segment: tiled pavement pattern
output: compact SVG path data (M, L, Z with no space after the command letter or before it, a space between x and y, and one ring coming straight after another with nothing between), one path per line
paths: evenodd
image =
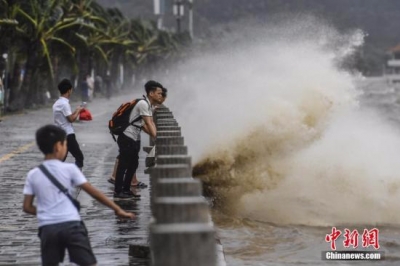
M40 265L39 240L37 236L37 219L22 212L22 191L27 171L41 163L42 157L34 142L34 133L39 126L52 122L52 112L50 107L38 110L30 111L25 114L5 117L0 124L0 207L1 211L0 230L0 265ZM80 192L78 198L81 202L82 207L81 214L89 232L93 249L98 261L98 265L147 265L146 261L128 257L129 243L146 243L148 238L147 229L150 218L149 193L148 188L137 191L142 195L141 200L123 200L115 201L125 209L137 213L136 221L122 221L117 218L112 211L94 200L84 192ZM94 121L75 123L75 129L77 138L85 157L84 174L93 185L111 198L113 186L106 181L112 172L115 158L117 154L117 146L108 132L107 125L108 119L120 103L134 97L119 96L108 101L104 99L96 99L87 106L94 116ZM139 180L148 183L148 176L143 173L145 155L142 151L138 174ZM143 135L142 146L147 144L148 137ZM71 265L67 256L63 265ZM73 158L69 155L67 161L73 162ZM73 110L78 103L71 103Z

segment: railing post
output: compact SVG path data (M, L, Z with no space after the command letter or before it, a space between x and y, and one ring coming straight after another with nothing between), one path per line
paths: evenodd
M188 148L184 144L184 138L181 134L181 129L169 109L157 108L154 116L154 120L157 128L157 137L155 143L150 141L150 146L155 146L155 165L150 168L150 204L154 221L150 226L150 252L153 266L217 266L217 247L214 230L207 200L202 195L202 185L200 180L192 178L191 158L188 154ZM145 151L150 151L151 147L144 147Z

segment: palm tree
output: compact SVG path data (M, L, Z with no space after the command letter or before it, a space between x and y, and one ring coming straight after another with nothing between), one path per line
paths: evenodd
M19 24L16 28L16 31L25 44L23 48L26 58L25 71L20 93L18 98L14 99L10 104L10 108L18 109L31 104L39 97L43 95L44 91L36 89L34 77L38 77L39 71L47 71L49 79L51 85L54 80L54 75L50 45L54 43L58 45L68 52L75 53L75 48L70 44L58 36L59 33L73 27L81 24L77 18L64 18L63 5L68 1L64 0L49 0L47 1L32 1L19 5L14 6L15 17Z
M135 20L131 20L132 28L130 34L131 39L135 40L135 44L133 47L133 54L132 52L133 59L137 67L137 74L139 77L153 71L154 67L160 66L165 62L174 58L186 43L188 34L182 34L178 35L165 31L161 31L157 30L155 23L150 23L145 21Z
M59 75L70 76L77 75L81 78L93 70L103 75L109 70L115 82L120 75L120 65L124 65L124 77L131 77L134 71L138 73L146 71L158 64L172 60L179 54L185 44L181 37L167 32L159 32L153 23L136 20L127 20L117 8L105 9L94 1L90 0L44 0L28 1L0 0L0 53L8 52L9 56L9 64L15 76L12 80L19 81L20 72L24 72L22 85L13 81L10 108L19 109L38 102L44 95L44 91L54 87L54 81ZM5 67L0 65L0 71Z
M7 68L8 72L7 78L8 83L7 88L14 87L15 82L19 78L13 78L14 69L15 69L14 65L16 60L18 48L21 44L15 33L16 28L19 24L17 20L14 19L15 15L13 11L13 7L11 1L1 0L0 1L0 55L7 54L8 58L4 62L2 57L0 57L0 73L4 73ZM7 101L9 99L4 99ZM11 90L12 93L14 90Z

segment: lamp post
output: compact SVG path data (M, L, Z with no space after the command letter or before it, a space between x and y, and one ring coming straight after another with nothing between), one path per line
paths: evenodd
M160 30L164 29L163 28L163 18L165 11L165 0L154 0L154 13L157 17L157 28Z
M187 0L188 7L189 25L188 27L191 38L193 39L194 36L193 31L193 0Z
M8 55L9 54L5 53L1 56L4 58L5 62L5 70L4 87L4 110L6 110L8 99Z
M181 20L184 14L184 6L182 0L175 0L173 6L173 12L176 18L177 22L177 33L180 33L181 31Z

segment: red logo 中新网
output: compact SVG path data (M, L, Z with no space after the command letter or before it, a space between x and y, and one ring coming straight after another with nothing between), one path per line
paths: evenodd
M370 230L364 229L362 236L362 247L366 248L371 246L375 248L375 249L379 249L379 229L375 228ZM359 235L357 229L351 231L345 227L343 236L344 238L343 247L348 248L350 247L357 248L359 244ZM336 227L332 227L332 233L325 235L325 241L330 243L331 250L336 250L336 240L342 235L342 231L337 229Z

